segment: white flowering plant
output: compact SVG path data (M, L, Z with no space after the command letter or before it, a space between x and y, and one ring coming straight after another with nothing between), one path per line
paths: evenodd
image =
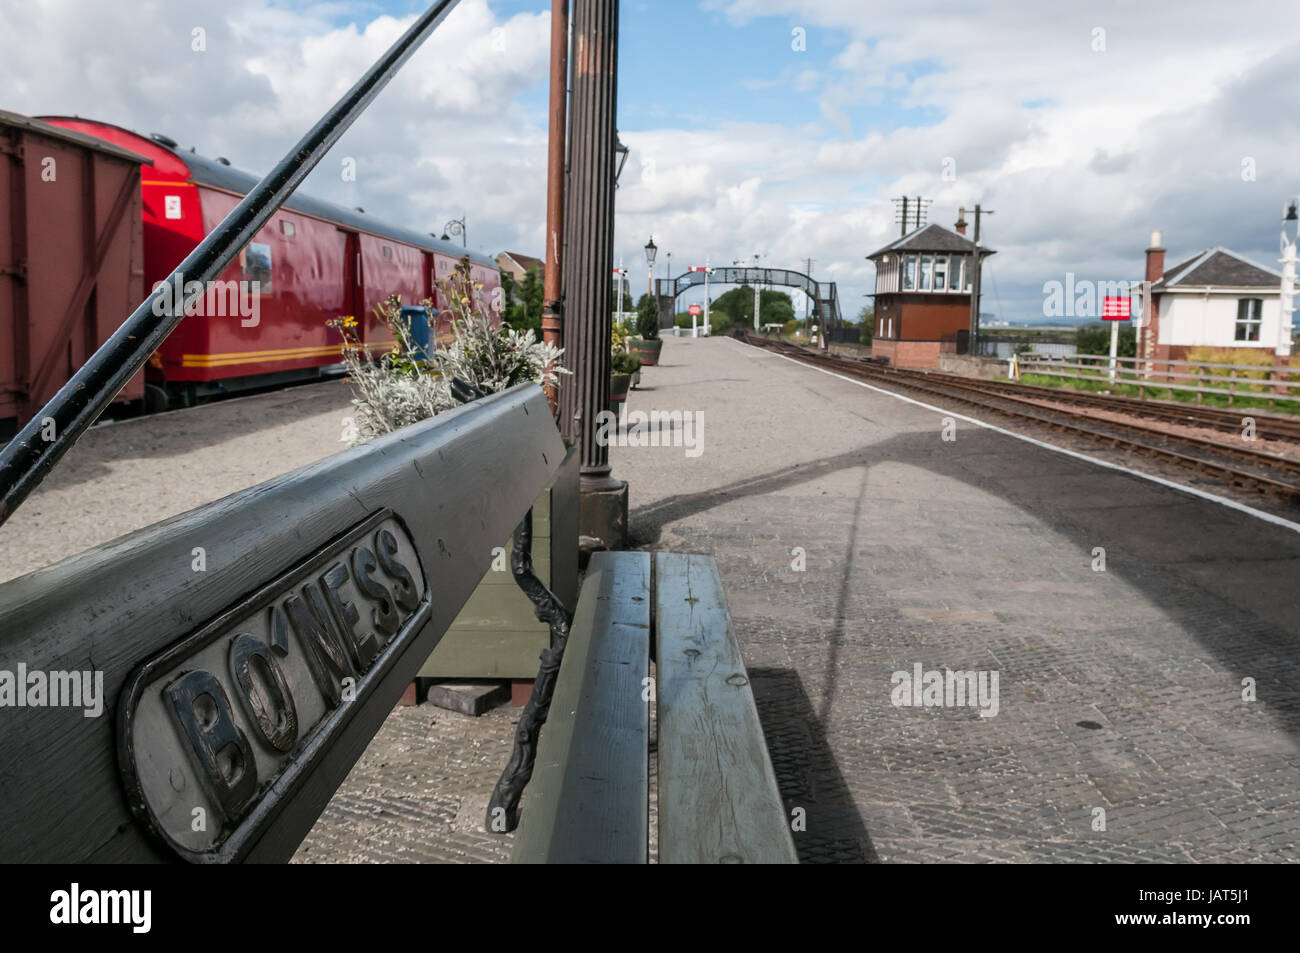
M448 315L454 339L444 348L436 348L426 357L415 344L399 295L390 295L373 310L378 320L393 336L392 348L376 359L358 334L356 318L341 317L327 323L342 334L344 345L342 355L354 393L355 426L343 440L354 446L458 406L450 385L456 378L485 394L500 391L530 380L544 387L557 385L560 374L569 373L559 362L564 350L537 340L532 330L519 331L509 328L494 315L485 298L482 285L471 281L468 258L462 258L453 273L437 283L450 307L439 312L431 299L420 302L432 330L441 315Z

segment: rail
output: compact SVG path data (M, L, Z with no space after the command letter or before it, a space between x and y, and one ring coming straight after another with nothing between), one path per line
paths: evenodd
M1149 391L1194 394L1197 404L1203 403L1206 397L1225 398L1228 405L1235 405L1239 400L1264 401L1272 408L1279 401L1300 401L1300 365L1269 365L1120 357L1113 360L1108 356L1078 354L1063 357L1030 352L1017 358L1020 374L1031 374L1059 380L1112 385L1120 389L1136 389L1137 396L1146 398Z
M204 287L219 276L249 240L265 225L328 151L460 0L437 0L331 109L306 133L228 215L134 311L118 329L0 452L0 526L5 522L99 416L172 331L203 291L183 292L197 281ZM173 286L179 293L171 295L166 285Z

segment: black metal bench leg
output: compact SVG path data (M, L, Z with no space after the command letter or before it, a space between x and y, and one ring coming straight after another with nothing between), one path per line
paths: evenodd
M537 618L549 625L551 645L541 653L539 671L529 700L522 712L517 726L512 754L491 796L486 819L486 829L495 832L511 832L518 826L520 798L532 775L540 732L546 721L573 615L534 573L531 559L532 527L532 511L531 507L514 531L511 569L516 582L534 604ZM453 378L450 385L453 396L464 404L484 396L483 392L459 378Z
M489 801L486 823L488 831L511 832L518 826L520 800L525 787L532 776L540 732L547 718L573 616L534 573L531 560L532 514L531 508L514 532L511 566L515 581L534 604L537 618L550 626L550 647L541 652L539 671L530 697L522 712L517 726L513 751Z

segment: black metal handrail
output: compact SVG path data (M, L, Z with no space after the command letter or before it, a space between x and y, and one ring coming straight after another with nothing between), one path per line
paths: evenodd
M4 523L82 434L100 415L178 324L190 305L203 295L201 290L187 296L167 294L167 307L155 310L155 303L168 289L162 287L151 293L96 352L0 452L0 524ZM460 0L439 0L435 2L176 268L165 283L181 289L189 282L206 283L217 278L294 191L313 168Z

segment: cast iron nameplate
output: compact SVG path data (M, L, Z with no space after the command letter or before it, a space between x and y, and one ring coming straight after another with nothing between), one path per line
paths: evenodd
M312 767L409 642L417 636L430 614L429 586L416 548L400 518L388 509L377 512L140 667L126 683L120 700L118 726L119 763L130 806L156 837L188 861L207 862L238 861L292 798Z

